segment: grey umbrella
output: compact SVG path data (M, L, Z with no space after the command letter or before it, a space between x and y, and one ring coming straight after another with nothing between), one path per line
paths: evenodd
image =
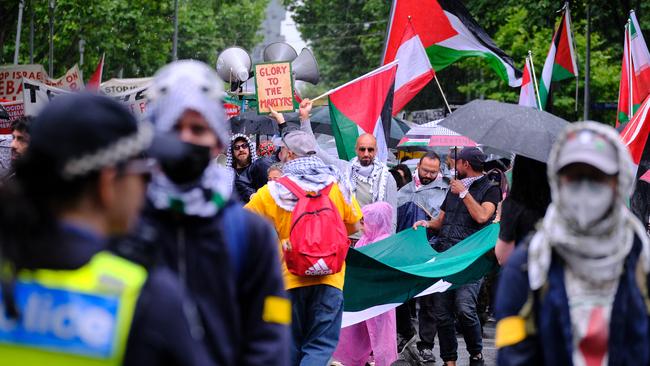
M446 127L479 143L497 149L522 155L542 162L546 162L552 146L558 134L567 126L568 122L549 113L528 107L488 100L475 100L458 109L439 124Z

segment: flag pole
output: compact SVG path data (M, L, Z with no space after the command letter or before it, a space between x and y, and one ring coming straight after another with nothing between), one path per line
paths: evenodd
M442 89L438 79L436 73L434 73L434 78L441 94L445 104L449 113L452 113L451 109L446 98L445 94Z
M21 40L21 33L23 13L25 2L24 0L20 0L19 3L19 7L17 25L16 38L15 42L14 57L13 61L14 65L18 65L19 56L19 52Z
M532 52L530 49L528 52L528 59L530 63L530 67L534 85L536 98L539 110L542 110L541 105L541 100L539 94L538 86L535 72L533 60L532 56Z
M315 98L311 99L312 102L325 97L361 79L372 75L390 68L397 64L400 61L397 59L381 67L371 71L359 77L340 86L336 88L330 90L320 95Z
M634 71L633 68L632 54L631 45L631 25L630 27L631 22L629 18L626 27L626 44L628 51L627 57L628 67L628 77L629 99L629 120L631 120L633 116L633 80L632 75Z

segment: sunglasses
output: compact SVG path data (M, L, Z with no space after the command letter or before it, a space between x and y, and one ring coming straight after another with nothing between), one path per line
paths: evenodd
M245 150L249 149L249 148L247 144L238 144L233 146L233 150L237 151L240 150L244 149Z
M359 150L362 152L366 152L366 151L370 153L374 152L375 150L375 148L371 147L359 147Z

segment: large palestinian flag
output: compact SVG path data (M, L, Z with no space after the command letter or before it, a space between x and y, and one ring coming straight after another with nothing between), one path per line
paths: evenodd
M646 97L650 94L650 52L649 52L634 11L632 11L626 28L619 94L617 118L617 125L628 122L632 117ZM635 72L628 72L631 68Z
M373 134L377 140L377 157L382 161L386 162L388 154L387 136L390 136L391 116L393 101L393 92L397 67L397 62L393 62L364 75L333 90L329 95L329 109L332 129L336 142L339 159L350 160L356 156L355 147L357 138L364 133Z
M349 250L346 260L346 269L344 291L344 302L343 327L352 325L388 311L413 298L437 292L442 292L479 279L496 267L496 261L485 254L495 247L499 230L499 224L494 223L453 246L445 252L439 253L432 249L426 238L426 230L422 229L416 230L408 229L381 241L359 248Z
M483 57L503 80L513 87L519 86L521 82L521 72L515 68L512 58L504 53L470 15L468 11L459 0L393 0L383 64L387 64L395 59L401 44L401 40L409 23L409 17L420 38L432 65L434 70L438 72L453 63L465 57Z
M539 86L539 95L542 109L546 110L549 93L550 93L551 83L571 78L578 78L578 72L571 29L571 23L569 7L567 3L558 28L554 34L550 49L545 62L542 73Z

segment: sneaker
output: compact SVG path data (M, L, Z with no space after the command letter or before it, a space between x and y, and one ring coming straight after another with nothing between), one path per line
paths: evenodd
M469 365L472 366L484 366L484 361L483 357L481 353L478 354L470 357L469 361Z
M435 359L434 354L432 349L425 348L419 350L419 361L423 363L431 364L435 363Z

